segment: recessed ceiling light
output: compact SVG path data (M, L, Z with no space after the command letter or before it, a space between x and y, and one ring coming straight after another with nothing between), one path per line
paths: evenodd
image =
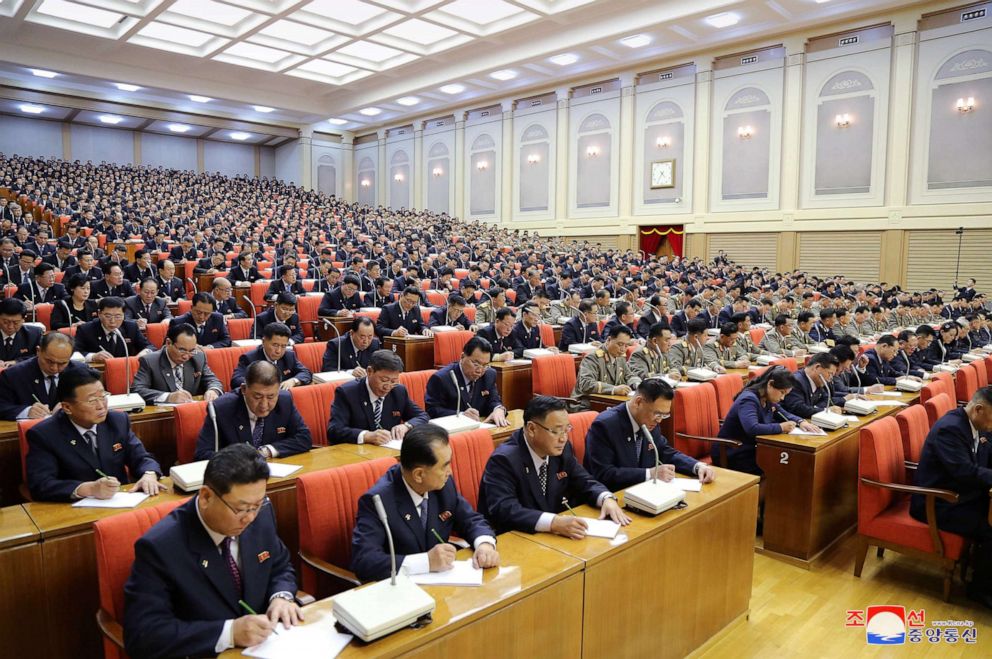
M620 43L629 48L639 48L647 45L651 43L652 39L649 35L643 34L637 34L620 39Z
M72 22L105 29L109 29L121 22L126 18L123 14L112 11L108 11L95 7L89 7L79 3L62 0L44 0L39 3L35 10L39 14L53 17L63 22ZM13 4L17 5L21 3L5 3L8 5ZM69 26L64 29L74 29Z
M38 69L30 69L31 73L35 76L50 79L57 77L59 74L55 72L46 70Z
M716 28L723 28L732 26L738 23L740 19L738 15L732 12L726 12L710 16L704 19L708 24Z
M121 123L123 120L123 118L119 116L105 114L98 117L100 122L102 123L114 125Z
M579 56L573 53L566 53L558 55L549 58L549 61L560 66L566 66L574 63L579 60Z
M168 129L173 132L180 133L185 133L192 129L189 125L179 124L173 123L168 125Z
M382 111L381 109L374 107L368 107L360 110L359 112L366 116L375 116L379 115Z
M140 30L129 41L141 44L173 51L179 46L185 46L196 50L215 40L215 44L224 42L214 35L197 30L192 30L155 21L148 24Z
M241 21L251 16L252 12L220 3L212 0L177 0L167 9L170 12L186 16L199 20L231 27L236 25Z
M213 100L209 97L197 95L189 95L189 100L199 103L207 103Z
M266 106L254 105L253 108L256 112L263 113L270 113L276 109L271 107Z
M465 85L454 83L453 84L443 85L440 89L443 93L451 95L462 93L465 89Z
M231 132L229 134L230 138L239 141L245 141L251 137L251 133L241 132Z
M137 85L125 83L114 83L115 87L122 91L131 92L140 91L141 87Z
M331 118L327 120L330 124L338 126L344 125L348 123L348 120L337 118Z
M517 72L511 69L503 69L490 73L489 76L497 80L504 81L510 80L516 78L518 74Z
M421 101L419 98L412 96L398 98L396 102L401 105L406 106L412 106L417 104Z
M23 104L18 107L22 112L30 114L39 114L44 112L45 108L41 106L29 104Z

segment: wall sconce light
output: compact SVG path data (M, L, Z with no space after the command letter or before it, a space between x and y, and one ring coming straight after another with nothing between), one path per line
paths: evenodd
M366 188L370 187L370 181L366 179L367 180L362 180L360 184L362 188Z
M403 175L399 173L398 173L394 175L393 180L396 182L402 182L404 179Z
M957 99L956 105L956 109L961 113L965 113L969 112L973 110L975 105L975 101L974 97L969 97L965 98L961 98Z
M541 159L539 154L530 154L527 158L528 164L533 165L539 163Z
M488 162L483 160L477 162L477 169L480 171L486 170L488 167Z
M598 147L594 146L589 146L586 151L586 156L589 158L597 158L600 152Z
M656 146L659 148L669 148L671 145L671 138L667 136L659 137L656 142Z
M432 173L434 177L441 177L443 174L443 170L439 167L437 167L433 169Z
M753 130L752 126L749 125L745 126L740 126L737 131L739 139L744 140L748 140L752 138L753 134Z
M845 113L841 114L837 114L835 117L835 123L838 128L845 128L850 126L851 122L851 118L849 113Z

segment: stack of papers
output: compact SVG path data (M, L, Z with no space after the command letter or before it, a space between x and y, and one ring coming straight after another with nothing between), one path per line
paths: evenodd
M585 520L587 524L586 536L591 537L599 537L611 539L615 538L621 526L611 520L603 520L585 517L580 518Z
M483 569L473 567L471 559L454 561L452 569L442 572L432 572L414 575L408 575L411 581L419 585L458 586L481 586L483 582Z
M804 430L798 426L792 430L788 435L803 436L825 436L828 434L822 429L818 428L817 431L810 431Z
M73 507L88 508L134 508L150 496L143 492L117 492L109 499L99 499L92 497L86 497L72 504Z
M303 659L311 657L325 659L333 659L346 647L353 637L336 631L334 617L328 614L316 621L309 624L294 626L287 630L281 623L277 623L276 632L262 643L244 650L243 656L265 659Z
M269 462L268 464L270 472L270 476L274 478L284 478L303 468L301 465L297 465L273 462Z
M702 484L700 480L691 478L675 478L668 483L683 491L690 492L700 492Z
M392 439L384 444L380 445L386 448L397 450L397 451L401 450L402 440Z

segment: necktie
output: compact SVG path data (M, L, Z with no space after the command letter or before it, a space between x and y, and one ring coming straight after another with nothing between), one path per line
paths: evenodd
M109 343L110 347L115 347L116 345L116 334L114 333L110 333L112 334L107 334L106 338L108 343Z
M538 476L541 488L542 494L546 496L547 492L547 475L548 467L547 460L540 465Z
M83 436L89 445L92 451L94 456L98 456L97 443L97 438L96 434L92 431L86 431Z
M151 306L149 305L145 305L145 315L146 319L150 319L150 310Z
M635 428L634 432L635 452L638 458L640 457L641 453L642 444L643 440L639 429Z
M257 418L252 434L252 443L255 448L259 448L261 446L264 429L264 418Z
M239 595L243 592L242 587L241 573L231 551L231 546L232 538L226 536L221 544L222 553L226 563L236 590Z
M427 527L428 505L428 501L425 497L419 505L419 509L420 521L423 528L426 533Z
M374 419L376 430L381 429L382 405L382 399L378 397L373 403L373 409Z
M30 283L30 279L29 272L23 272L22 275L22 283L24 284L28 284Z
M5 348L8 352L12 349L13 345L13 338L8 336L5 340Z
M177 390L183 388L183 366L179 365L174 367L174 373L176 384Z
M56 395L56 390L57 384L55 376L47 376L47 386L48 402L51 407L55 401Z

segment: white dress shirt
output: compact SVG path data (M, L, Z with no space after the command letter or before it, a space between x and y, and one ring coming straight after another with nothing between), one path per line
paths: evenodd
M549 512L542 512L535 526L535 532L550 532L553 520L556 515ZM532 459L535 470L538 474L542 465L547 465L549 461L548 457L542 458L537 455L532 448L527 440L525 433L523 437L528 450ZM606 498L612 494L608 491L600 494L595 505L601 507ZM551 474L549 470L548 476L550 485Z

